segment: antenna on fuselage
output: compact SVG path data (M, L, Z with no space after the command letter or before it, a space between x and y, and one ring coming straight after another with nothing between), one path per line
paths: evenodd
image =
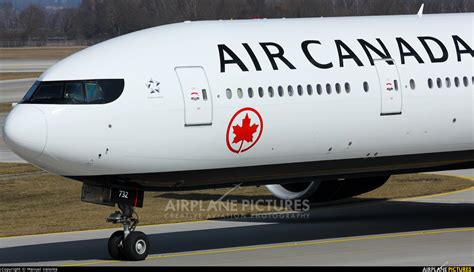
M424 4L423 2L417 14L418 17L421 18L422 18L424 11Z

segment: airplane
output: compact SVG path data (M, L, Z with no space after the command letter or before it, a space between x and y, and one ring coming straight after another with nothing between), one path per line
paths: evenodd
M108 251L113 259L139 261L148 257L150 246L147 235L136 230L138 221L134 214L136 207L143 207L144 191L175 191L242 186L265 186L279 199L324 202L358 195L380 187L394 174L474 168L473 106L474 102L473 13L452 14L286 19L266 19L186 22L157 27L128 34L85 49L59 62L44 73L8 115L3 131L6 144L23 159L49 172L83 183L82 201L117 207L121 210L109 215L109 222L123 225L123 231L116 232L109 238Z

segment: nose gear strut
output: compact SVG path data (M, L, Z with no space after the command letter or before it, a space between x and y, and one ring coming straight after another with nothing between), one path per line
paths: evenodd
M119 185L115 184L111 186L96 184L83 183L81 198L82 201L90 203L112 207L118 206L120 210L113 213L107 217L106 222L123 225L123 231L118 231L112 234L108 241L108 252L112 259L119 260L138 261L143 260L148 256L150 247L149 240L147 236L142 232L135 231L139 221L138 216L134 209L136 207L143 207L144 195L144 190L138 187Z
M122 204L118 204L120 211L116 211L107 217L106 221L110 223L123 225L123 231L118 231L112 234L108 242L108 248L109 254L113 259L118 260L139 261L143 260L148 256L150 245L148 237L142 232L135 231L136 228L139 222L138 216L134 210L134 207Z

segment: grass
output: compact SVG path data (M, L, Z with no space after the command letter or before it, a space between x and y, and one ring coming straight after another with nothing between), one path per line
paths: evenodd
M85 48L86 47L39 47L35 48L0 48L0 59L62 59Z
M45 173L38 174L39 170L32 166L19 164L0 164L0 221L2 225L0 232L0 237L93 229L112 228L111 224L105 223L105 217L116 209L113 208L80 202L81 183ZM188 192L164 193L145 193L145 207L138 210L141 221L140 225L192 221L231 215L247 214L251 212L250 207L244 207L241 201L252 199L274 199L264 187L257 188L249 187L233 191L227 198L237 202L236 211L229 214L225 211L217 212L174 212L166 211L166 207L172 203L175 207L178 200L202 200L205 208L213 200L219 199L229 189L207 190ZM372 192L360 196L361 199L401 198L439 193L459 190L473 186L472 182L461 178L433 175L418 174L414 175L402 175L392 177L386 185Z
M41 170L29 164L11 163L0 163L0 181L2 175L20 174L29 173L35 173L43 170ZM2 186L1 182L0 186Z
M3 113L11 111L12 107L12 103L0 103L0 113Z
M42 74L38 72L20 72L18 73L0 73L0 80L11 80L22 79L37 78Z
M407 175L398 175L392 176L388 182L383 186L371 192L366 193L356 197L356 198L369 199L393 199L415 197L450 192L465 189L474 186L474 182L469 180L457 177L432 174L409 174Z

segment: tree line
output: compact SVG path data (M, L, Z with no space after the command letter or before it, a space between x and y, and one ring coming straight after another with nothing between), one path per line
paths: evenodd
M89 40L96 42L142 29L165 24L184 21L229 19L316 17L346 16L386 15L393 14L415 14L423 3L425 3L425 13L474 12L474 1L470 0L83 0L79 8L67 8L50 11L38 6L32 5L20 12L14 9L12 4L7 2L0 5L0 41L11 40L18 40L22 41L59 39L68 40Z

